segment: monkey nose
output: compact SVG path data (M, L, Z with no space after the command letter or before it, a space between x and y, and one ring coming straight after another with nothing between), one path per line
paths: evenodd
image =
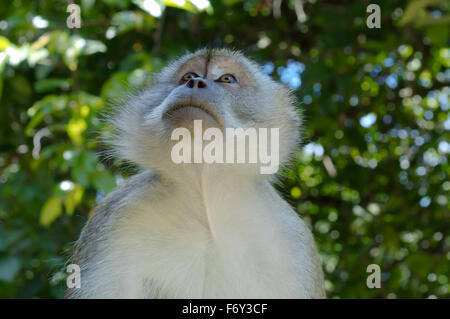
M186 84L187 87L192 88L196 87L199 88L205 88L207 86L205 82L202 79L198 78L192 78L194 79L190 79Z

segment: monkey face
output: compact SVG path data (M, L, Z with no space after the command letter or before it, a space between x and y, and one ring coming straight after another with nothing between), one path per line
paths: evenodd
M239 53L222 49L208 50L204 49L191 54L185 55L172 63L155 76L153 83L139 95L131 99L115 116L113 123L117 129L117 137L113 143L120 156L146 166L154 166L156 162L167 162L170 145L170 134L175 128L184 127L192 130L194 120L203 120L203 129L214 127L224 130L228 128L278 128L280 133L280 160L286 157L296 147L299 137L299 116L294 107L291 92L284 86L274 81L268 76L262 73L260 67Z
M169 127L185 127L192 128L193 120L203 120L204 128L211 127L221 128L242 126L246 123L238 123L239 117L243 112L236 113L236 111L248 109L250 104L245 95L256 96L257 82L252 78L244 66L235 61L230 57L224 56L196 55L186 61L166 80L172 88L170 92L163 102L155 108L154 112L162 115L162 120L167 123Z

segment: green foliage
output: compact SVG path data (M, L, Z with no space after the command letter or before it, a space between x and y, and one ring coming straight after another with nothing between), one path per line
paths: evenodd
M67 1L31 1L15 0L2 3L0 16L0 297L59 297L63 295L65 279L64 264L71 246L98 201L132 171L103 156L103 147L98 141L98 133L103 130L100 113L109 109L111 104L126 98L126 93L145 85L146 76L186 50L212 44L242 49L261 63L266 71L294 88L304 115L304 147L296 153L293 165L282 173L278 189L312 228L322 256L328 295L335 298L450 297L450 168L448 160L450 135L449 95L450 89L449 2L433 0L395 0L381 2L381 29L368 29L365 23L367 1L303 0L306 20L296 1L230 0L205 1L161 0L149 1L125 0L81 1L82 29L67 29ZM381 290L366 287L366 266L379 264L383 273Z

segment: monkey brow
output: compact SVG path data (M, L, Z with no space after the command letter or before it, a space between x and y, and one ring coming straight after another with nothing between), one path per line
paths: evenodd
M204 72L204 76L206 79L208 72L208 66L212 58L213 53L211 48L208 48L206 52L205 68Z

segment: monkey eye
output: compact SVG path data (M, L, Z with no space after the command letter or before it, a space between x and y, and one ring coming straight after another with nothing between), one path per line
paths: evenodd
M225 74L221 76L216 80L216 82L231 83L237 83L237 81L235 77L231 74Z
M193 78L200 77L195 73L191 72L187 72L189 73L184 74L181 80L182 82L186 82Z

